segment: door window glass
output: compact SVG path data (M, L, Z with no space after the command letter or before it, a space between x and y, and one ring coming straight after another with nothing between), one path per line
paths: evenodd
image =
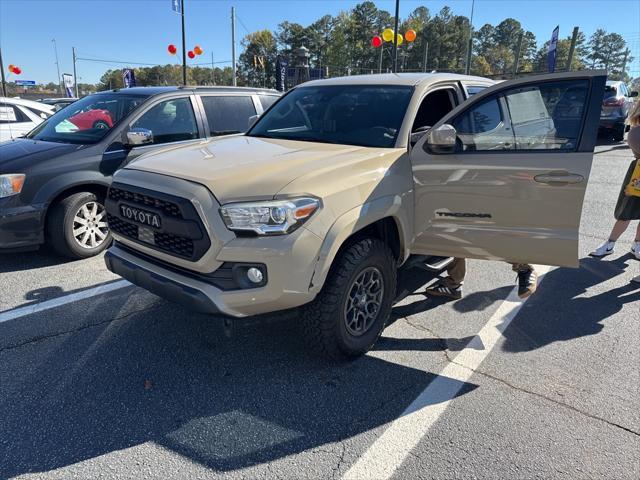
M423 100L416 115L412 128L412 132L426 129L427 127L431 127L447 114L455 108L456 104L456 99L455 90L451 89L441 89L428 94Z
M18 108L16 106L4 103L0 103L0 124L16 123L25 122L30 122L31 120Z
M252 97L248 96L203 96L202 100L209 126L210 136L217 136L234 133L242 133L248 130L248 122L250 117L256 115L256 112Z
M164 101L154 106L144 114L130 127L135 128L143 128L151 131L153 135L153 144L160 144L194 139L198 138L198 130L195 115L189 98L180 98Z
M260 100L263 107L263 110L266 111L272 105L280 98L279 96L271 95L262 95L258 97Z
M459 149L465 151L550 149L575 150L580 134L588 90L588 80L552 82L511 89L487 100L463 113L452 123L457 131L460 142Z

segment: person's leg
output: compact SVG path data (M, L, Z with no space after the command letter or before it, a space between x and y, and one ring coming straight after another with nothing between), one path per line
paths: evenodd
M462 284L466 275L466 260L463 258L455 258L451 264L447 268L447 276L441 279L432 286L426 289L425 293L430 295L450 298L455 299L460 299L462 296Z
M600 246L595 250L588 255L600 258L614 253L615 243L619 238L626 230L631 222L629 221L621 220L617 220L614 225L607 241Z
M636 259L640 260L640 221L639 221L636 229L636 233L634 242L631 249L632 252L636 258Z
M532 265L519 263L512 263L512 268L518 275L518 296L521 298L526 298L535 292L537 287L537 275Z

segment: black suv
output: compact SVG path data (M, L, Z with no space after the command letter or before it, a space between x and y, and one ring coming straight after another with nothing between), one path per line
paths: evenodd
M86 258L97 254L109 245L111 238L106 222L104 200L113 172L141 154L179 144L197 143L210 137L245 132L252 116L259 115L280 97L276 91L230 87L138 87L103 92L88 96L63 109L22 138L0 143L0 251L35 248L46 241L58 252L72 258Z

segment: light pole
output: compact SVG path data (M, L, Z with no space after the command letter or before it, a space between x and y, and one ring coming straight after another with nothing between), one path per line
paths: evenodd
M400 0L396 0L395 9L394 37L394 41L393 43L394 47L393 58L393 73L397 73L398 53L398 39L399 17L399 6Z
M62 95L62 88L60 71L59 66L59 61L58 56L56 39L54 37L52 40L54 47L55 57L56 61L55 62L57 70L57 76L58 90L60 95Z

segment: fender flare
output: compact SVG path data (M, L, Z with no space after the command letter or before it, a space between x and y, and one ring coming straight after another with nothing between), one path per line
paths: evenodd
M310 292L316 294L321 290L330 269L340 249L351 236L372 224L385 218L392 218L395 222L398 229L400 244L399 264L403 263L409 255L409 246L412 240L408 236L412 230L411 226L413 221L412 210L404 207L411 200L410 191L402 194L381 197L365 203L348 211L338 218L330 227L319 250L310 286Z

